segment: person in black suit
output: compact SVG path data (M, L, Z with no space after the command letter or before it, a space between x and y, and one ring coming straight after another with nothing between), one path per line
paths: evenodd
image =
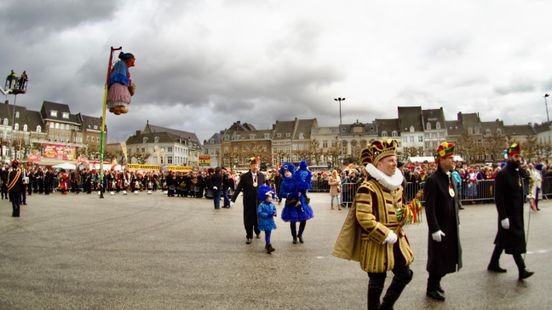
M437 170L428 177L424 187L424 194L425 206L428 228L428 259L426 268L429 274L426 295L433 299L441 301L445 300L444 291L441 286L440 281L446 274L458 271L462 266L461 247L459 237L459 218L458 214L460 205L456 182L452 176L451 171L454 167L453 154L454 156L454 144L446 142L442 142L436 150L435 158L437 165Z
M259 172L257 162L255 158L250 158L250 170L240 176L239 182L231 198L231 204L233 204L240 193L243 191L243 201L244 225L246 233L246 243L249 244L252 242L253 232L255 232L256 238L259 239L260 230L258 229L257 214L257 207L259 204L258 194L257 192L258 186L265 184L265 177L263 173Z
M506 269L501 268L499 264L500 256L504 250L508 254L513 255L514 260L518 268L520 281L532 276L534 272L528 271L521 254L526 253L526 242L524 228L524 219L523 215L524 203L524 194L522 178L523 177L520 168L522 158L520 154L521 150L519 144L515 143L509 147L507 165L501 170L498 173L495 180L495 201L498 214L498 231L494 241L495 247L489 264L487 269L492 272L502 273L506 272Z
M20 215L21 195L24 190L23 179L23 175L21 170L19 167L19 162L15 159L12 163L12 169L9 173L8 178L7 188L12 205L13 210L12 217L19 217Z

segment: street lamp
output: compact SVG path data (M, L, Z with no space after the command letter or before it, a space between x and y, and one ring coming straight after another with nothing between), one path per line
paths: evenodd
M341 104L343 100L344 102L346 98L337 97L339 98L334 98L334 100L339 102L339 111L340 125L342 125L342 113Z
M547 122L550 122L548 109L547 102L547 97L549 97L549 94L547 93L545 94L544 95L545 106L546 108Z

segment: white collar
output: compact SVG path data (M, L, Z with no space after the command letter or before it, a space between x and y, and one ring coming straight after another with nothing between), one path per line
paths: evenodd
M392 191L398 189L402 185L404 177L398 168L395 169L395 173L391 176L387 175L370 163L366 164L366 170L370 176L374 178L384 187Z

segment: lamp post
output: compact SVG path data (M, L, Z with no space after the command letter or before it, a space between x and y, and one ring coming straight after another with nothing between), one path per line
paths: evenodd
M339 113L340 123L338 124L342 125L342 113L341 104L343 100L344 102L346 98L345 98L337 97L339 98L334 98L334 100L339 102Z
M337 137L341 138L341 134L342 116L342 111L341 104L343 100L344 102L346 98L338 97L339 98L334 98L335 101L339 102L339 117L340 121L338 129L339 131L339 136ZM339 152L339 158L341 161L341 156L342 148L338 142Z
M549 95L547 92L545 95L544 93L544 97L546 112L547 118L547 122L550 122L548 109L547 102L547 97L549 97Z

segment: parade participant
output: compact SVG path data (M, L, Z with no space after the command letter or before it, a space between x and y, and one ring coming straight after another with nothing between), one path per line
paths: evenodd
M310 185L310 176L309 178L310 171L306 170L306 162L302 161L304 166L303 170L295 171L295 166L291 163L286 163L280 168L280 173L283 177L280 187L280 196L286 199L284 209L283 207L281 218L286 222L290 222L290 229L293 240L293 244L297 244L299 239L299 243L304 243L303 235L306 225L306 221L312 218L314 215L312 208L310 207L306 193ZM299 231L297 231L297 222L299 222Z
M454 156L454 144L446 142L442 142L437 148L434 156L437 164L437 170L428 177L423 189L425 204L425 209L428 227L428 258L426 269L429 274L427 285L426 295L433 299L441 301L445 300L444 291L441 286L440 281L446 274L458 271L462 267L461 252L461 247L459 237L459 222L458 211L460 207L459 198L456 181L451 175L451 171L454 167L453 154Z
M230 200L229 191L234 188L234 184L233 179L229 176L229 172L223 166L222 171L222 177L223 175L222 184L222 194L224 203L223 204L223 208L230 208Z
M330 203L332 211L334 208L334 199L336 202L338 211L339 210L341 210L340 198L341 188L341 179L338 174L337 170L333 169L331 173L328 183L330 187L330 191L329 191L331 199L331 203Z
M399 220L396 214L398 210L403 208L403 190L401 185L403 181L403 175L397 167L396 149L399 145L396 140L388 139L386 140L374 140L361 153L361 162L366 165L366 176L357 191L351 208L348 213L334 248L333 255L345 259L359 261L361 269L368 273L368 309L391 309L406 286L412 279L413 273L409 266L413 260L413 255L405 233L402 228L405 223L406 216ZM383 290L387 271L391 271L395 274L380 306L380 297Z
M131 101L131 96L134 95L135 85L131 79L129 68L135 66L135 58L133 54L121 52L118 57L120 60L116 62L111 71L108 83L108 89L107 104L109 111L117 115L123 114L128 112L128 107Z
M7 190L9 170L9 164L7 163L2 166L2 169L0 173L1 187L1 199L8 199L8 190Z
M541 211L538 205L539 199L539 195L541 190L542 184L542 175L540 171L535 168L535 165L529 163L528 168L529 182L529 186L527 198L529 199L531 206L532 210Z
M500 267L499 260L503 250L508 254L513 255L514 260L518 268L520 281L532 276L534 272L528 271L521 254L526 253L526 242L524 228L524 219L523 215L524 203L524 198L522 178L520 171L520 167L522 158L520 153L521 149L519 144L513 143L508 149L508 154L507 165L497 175L495 181L495 201L498 214L498 231L494 242L495 246L490 262L487 269L492 272L504 273L507 270Z
M271 246L271 234L272 230L276 229L276 225L274 219L277 215L277 210L275 206L272 202L273 197L274 193L271 187L267 185L261 185L258 191L258 195L259 199L264 199L257 208L258 220L258 226L260 230L265 232L265 249L268 255L272 252L276 250Z
M214 209L220 209L220 204L222 192L223 180L221 169L220 167L216 167L215 169L209 168L210 172L208 180L207 179L209 190L210 188L213 192Z
M24 189L22 172L19 166L19 160L12 160L12 169L9 173L7 183L7 188L9 195L9 197L12 203L12 217L20 217L21 194Z
M256 158L250 158L250 170L242 175L241 176L237 186L231 198L231 206L235 201L239 195L243 190L243 213L244 225L246 233L246 244L251 244L253 236L253 232L255 232L256 238L259 239L260 230L258 229L257 214L257 207L259 204L258 194L257 192L258 186L265 183L265 178L264 174L260 173L258 169L258 164Z

